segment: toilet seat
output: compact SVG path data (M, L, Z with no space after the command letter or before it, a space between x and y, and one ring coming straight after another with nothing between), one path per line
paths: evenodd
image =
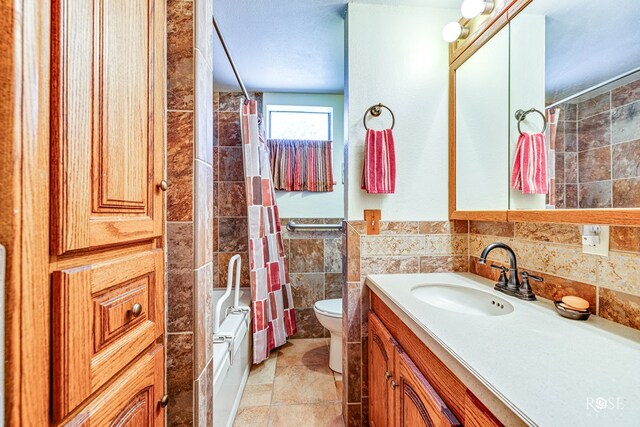
M317 312L329 317L340 318L342 317L342 301L341 297L336 299L332 299L322 300L315 303L314 308Z

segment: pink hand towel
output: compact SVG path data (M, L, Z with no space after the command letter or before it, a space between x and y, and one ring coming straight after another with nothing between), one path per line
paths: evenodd
M361 189L365 189L368 193L379 194L391 194L395 192L396 174L396 163L394 141L392 130L388 129L380 131L368 129L366 134L364 162L361 183Z
M517 142L511 179L511 185L513 189L521 190L523 194L547 194L548 190L547 169L547 148L544 134L540 133L532 134L522 133Z

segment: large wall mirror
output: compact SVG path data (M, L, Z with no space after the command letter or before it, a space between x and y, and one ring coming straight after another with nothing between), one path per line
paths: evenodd
M494 32L491 38L455 68L455 131L456 211L501 210L512 211L582 209L640 209L640 41L640 9L636 0L604 2L577 0L533 0ZM544 133L547 158L547 191L526 192L512 188L512 176L517 143L521 133ZM529 114L516 119L519 110Z

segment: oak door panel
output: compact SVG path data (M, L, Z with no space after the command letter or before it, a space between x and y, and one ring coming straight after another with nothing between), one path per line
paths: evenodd
M368 372L369 390L369 413L370 425L373 427L385 427L393 425L394 404L395 400L394 395L395 391L390 385L394 375L394 355L396 344L393 338L375 314L369 313L369 320L368 360L369 366Z
M53 410L56 421L63 418L146 349L164 332L164 314L163 279L164 263L162 250L158 249L91 265L53 272L53 329Z
M164 425L164 408L159 403L163 396L164 378L164 353L162 345L156 345L151 351L140 358L128 369L123 372L116 380L100 393L84 408L69 421L64 424L68 426L98 427L103 426L154 427L160 427Z
M399 350L396 354L397 395L396 414L396 427L416 427L420 426L433 427L448 427L461 425L455 416L438 395L408 356L403 352Z
M158 186L163 177L164 128L164 69L164 39L160 30L164 27L164 9L152 0L54 0L53 26L52 155L52 251L57 254L154 237L162 234L163 197Z

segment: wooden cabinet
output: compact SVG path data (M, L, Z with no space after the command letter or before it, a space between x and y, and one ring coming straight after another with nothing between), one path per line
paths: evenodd
M448 427L461 425L451 411L408 356L403 351L396 351L396 367L395 371L397 380L393 385L397 389L397 404L395 422L395 426L419 426Z
M165 1L148 0L52 0L51 5L51 74L50 246L51 298L51 420L53 425L112 425L143 426L164 425L164 409L157 401L164 395L164 281L164 229L165 83Z
M151 238L162 234L163 197L160 185L163 178L164 138L164 27L164 3L151 0L54 0L53 5L52 34L52 84L51 105L52 171L51 175L52 201L52 250L58 255L85 249Z
M160 426L164 425L164 411L161 403L163 395L163 384L164 358L162 345L158 345L138 360L103 391L96 396L92 401L69 421L66 425L75 427L84 426L116 426L143 427Z
M368 317L369 326L368 357L369 423L374 427L413 427L422 426L437 427L448 426L497 427L503 426L495 417L435 355L391 311L380 299L373 294L371 304L373 310Z
M369 319L369 422L372 427L411 427L426 426L430 427L459 426L457 419L442 400L437 393L398 344L376 315L370 312Z
M369 413L370 425L373 427L382 427L392 425L394 418L394 395L395 389L390 386L389 382L394 374L394 355L397 344L393 338L375 315L369 314L369 345L368 352L369 374L369 396L371 402L376 402L376 404L370 406Z
M52 338L53 370L54 418L60 420L115 375L163 334L164 326L164 262L162 250L151 250L97 263L53 272Z

